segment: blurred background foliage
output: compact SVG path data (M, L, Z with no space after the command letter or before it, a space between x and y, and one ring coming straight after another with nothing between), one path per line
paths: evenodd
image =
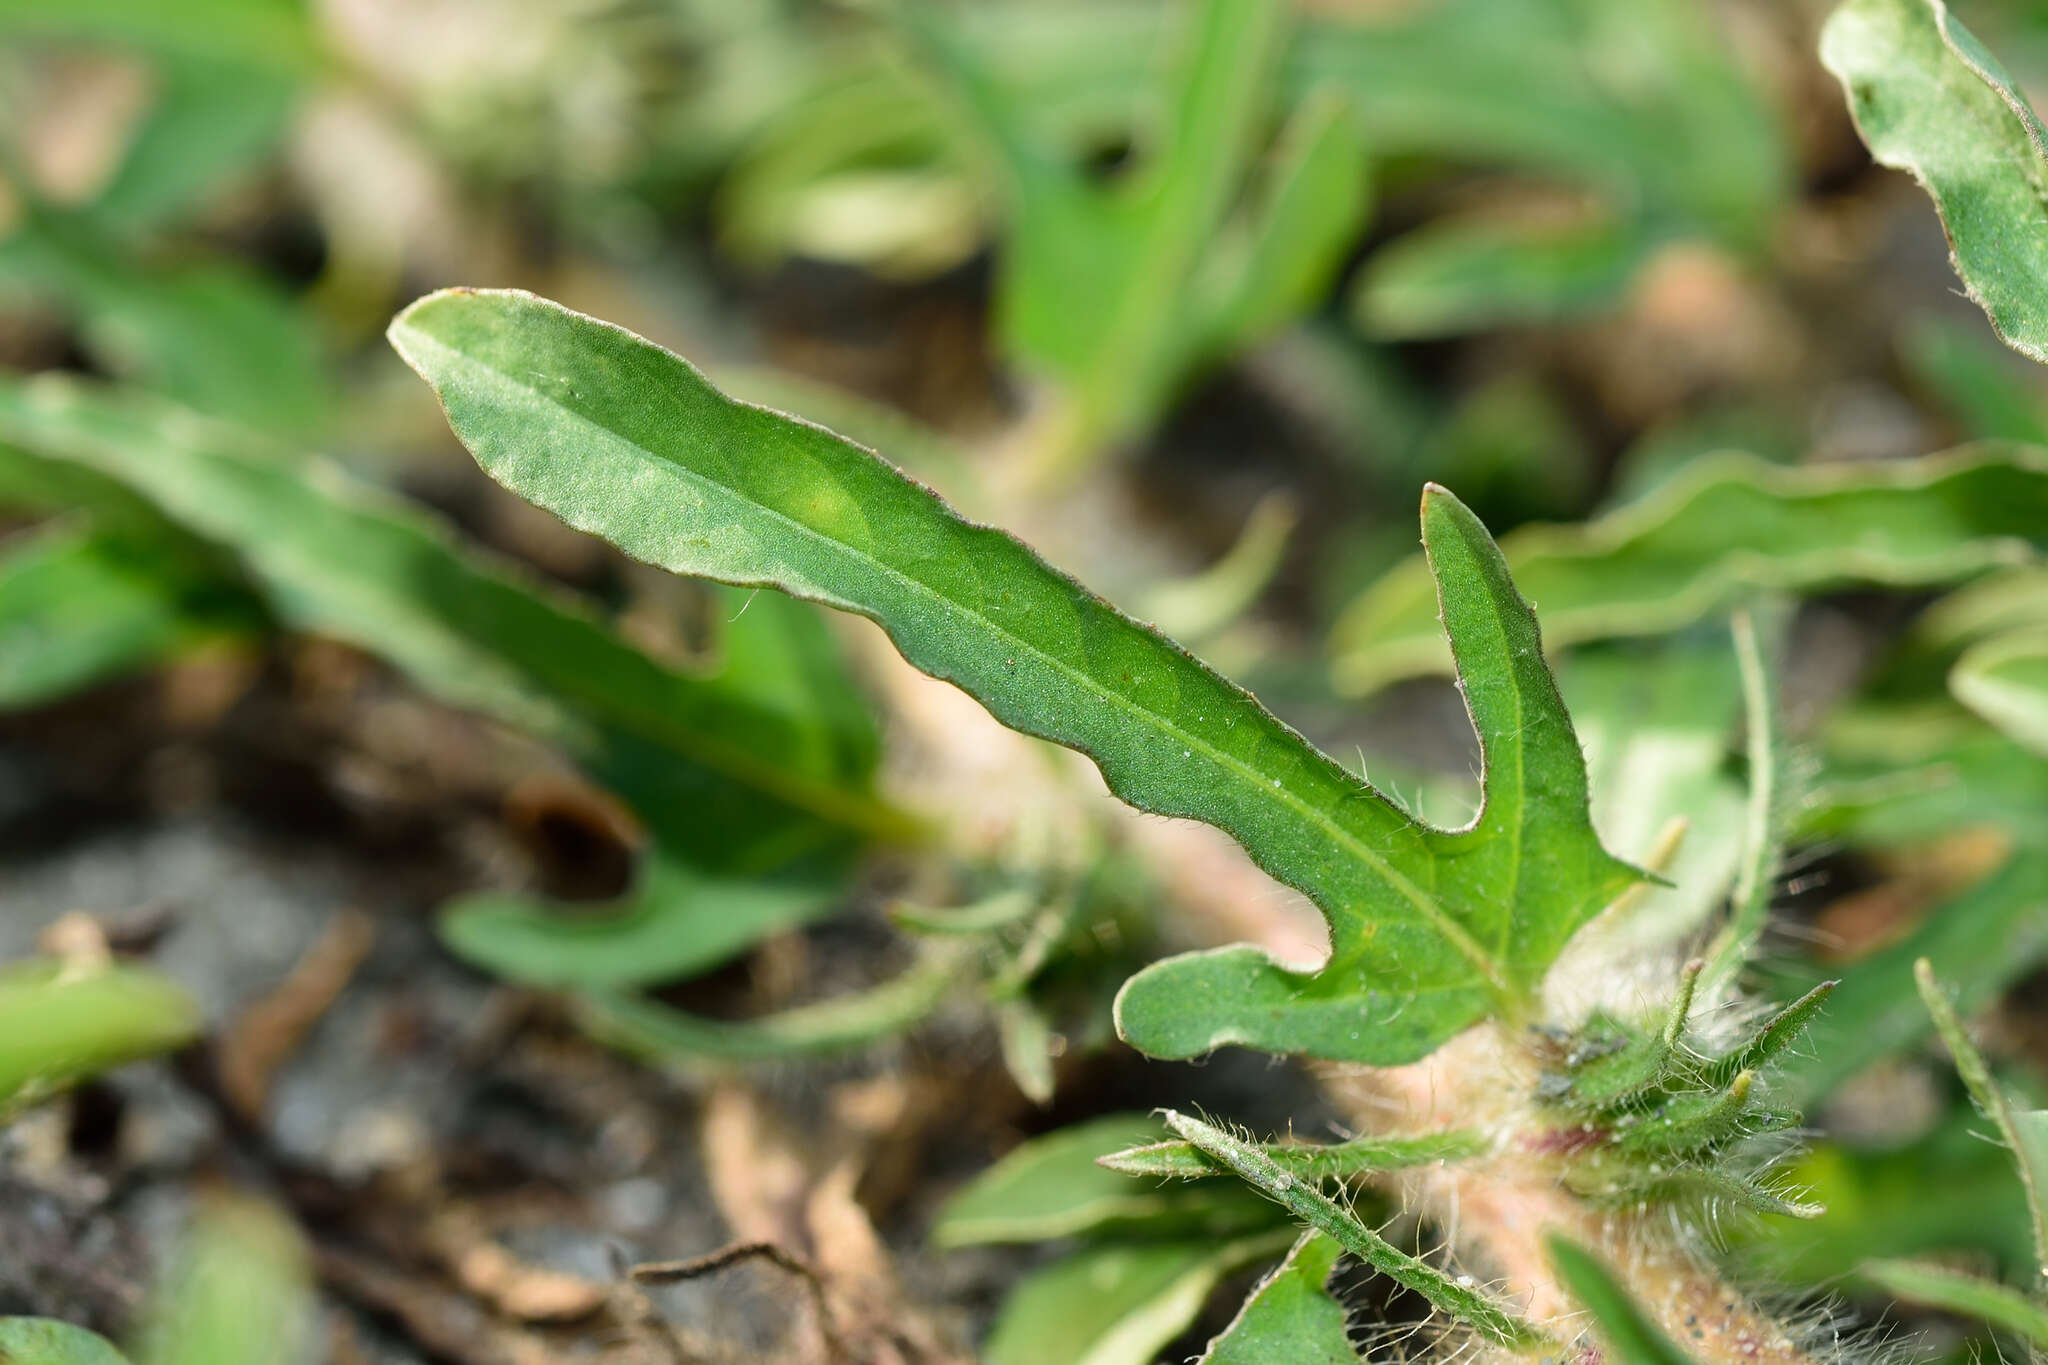
M2007 1171L1928 1037L1906 964L1931 956L2021 1094L2048 1090L2048 578L2048 456L2009 446L1925 461L1963 441L2048 442L2048 387L1955 292L1938 223L1908 181L1872 167L1814 50L1824 5L1737 0L1301 0L1297 5L1126 0L165 0L4 0L0 12L0 458L0 692L11 744L57 772L5 807L9 850L60 844L83 811L146 822L208 799L261 804L223 767L199 787L109 776L64 747L66 706L144 735L129 757L228 732L286 748L319 734L321 799L303 827L483 829L430 894L445 949L492 977L547 990L586 1029L635 1055L712 1071L855 1051L948 1016L1039 1103L1109 1043L1108 994L1163 942L1242 935L1244 922L1184 916L1186 855L1144 843L1068 768L945 741L955 713L888 674L869 637L776 596L705 589L648 575L485 484L380 337L393 310L438 285L524 286L673 345L732 391L846 431L1189 644L1398 797L1452 821L1471 810L1470 753L1412 551L1419 482L1448 484L1500 533L1551 633L1617 851L1642 857L1669 815L1692 820L1676 886L1633 920L1633 952L1683 943L1735 879L1744 761L1723 613L1757 590L1782 594L1787 725L1813 772L1757 986L1786 999L1825 975L1845 979L1793 1083L1821 1134L1800 1167L1828 1217L1730 1232L1742 1258L1874 1301L1850 1276L1866 1257L1938 1252L2017 1272L2028 1244ZM179 1044L234 1003L59 950L0 979L0 1018L103 998L49 1057L7 1055L0 1104L27 1103L103 1065ZM1225 1250L1173 1208L1126 1273L1190 1302L1272 1239L1271 1222L1231 1207ZM1978 0L1955 8L2024 82L2048 75L2048 7ZM993 1338L998 1359L1050 1359L1019 1322L1058 1319L1091 1280L1069 1260L1029 1280ZM773 986L784 944L852 922L851 965ZM1079 1258L1126 1255L1133 1221L979 1235L954 1218L955 1243L1083 1234ZM678 986L738 964L756 977L750 1012ZM56 908L13 901L20 950Z

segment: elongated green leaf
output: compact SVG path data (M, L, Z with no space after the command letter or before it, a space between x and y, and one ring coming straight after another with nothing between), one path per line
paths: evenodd
M0 1317L0 1361L8 1365L128 1365L126 1359L106 1340L93 1333L60 1321L28 1317Z
M1553 1234L1548 1240L1548 1250L1554 1267L1575 1298L1594 1316L1600 1334L1612 1353L1613 1365L1692 1365L1692 1361L1643 1311L1592 1253L1564 1238Z
M1827 1209L1817 1220L1756 1219L1728 1225L1732 1254L1776 1282L1802 1286L1838 1282L1867 1260L1964 1252L1988 1255L2015 1277L2026 1274L2035 1260L2029 1218L2017 1199L2009 1155L1985 1140L1973 1117L1953 1110L1930 1132L1901 1147L1865 1150L1835 1142L1819 1141L1785 1170L1784 1180Z
M152 558L123 543L80 526L58 526L10 542L0 554L0 708L29 707L157 662L180 648L255 621L254 611L235 613L228 593L209 603L206 585L184 582L183 565L165 557Z
M1544 1334L1522 1319L1507 1312L1473 1286L1469 1278L1456 1277L1395 1247L1319 1189L1317 1181L1305 1180L1266 1155L1263 1149L1199 1120L1167 1110L1165 1120L1175 1133L1217 1160L1312 1229L1328 1235L1348 1253L1415 1293L1494 1343L1525 1349L1545 1342Z
M1677 629L1760 589L1798 592L1854 584L1910 588L1959 581L1993 568L2031 561L2048 547L2048 452L1991 442L1916 461L1787 468L1733 455L1698 462L1639 501L1583 525L1525 527L1501 545L1523 593L1542 607L1546 637L1553 646ZM1347 610L1332 638L1336 679L1346 692L1363 693L1405 676L1440 671L1446 661L1426 564L1414 559L1383 578Z
M2048 627L1997 635L1971 647L1957 661L1948 678L1955 697L2036 755L2048 760Z
M1038 1241L1083 1234L1106 1236L1221 1236L1274 1226L1282 1217L1272 1205L1236 1185L1209 1188L1167 1187L1135 1179L1097 1163L1100 1156L1158 1137L1163 1127L1155 1116L1120 1113L1071 1125L1020 1145L947 1202L936 1220L931 1237L939 1247Z
M1957 703L1939 702L1856 706L1837 713L1825 734L1824 780L1817 785L1802 822L1801 838L1834 838L1870 848L1917 844L1971 828L1997 827L2029 847L2048 847L2048 766Z
M1359 1358L1350 1345L1346 1309L1328 1294L1327 1282L1343 1248L1324 1234L1310 1232L1297 1241L1285 1260L1264 1278L1248 1298L1234 1321L1210 1344L1199 1365L1358 1365Z
M580 1022L602 1041L651 1062L690 1064L744 1063L850 1052L910 1029L935 1011L962 981L962 965L958 954L933 951L894 977L868 989L752 1019L730 1020L691 1014L638 995L593 991L575 998Z
M1487 1150L1489 1142L1476 1132L1451 1131L1406 1137L1367 1137L1329 1145L1278 1143L1257 1145L1260 1155L1277 1166L1307 1180L1345 1180L1368 1174L1477 1156ZM1225 1175L1230 1168L1187 1141L1162 1141L1132 1147L1097 1157L1097 1165L1133 1176L1185 1180Z
M1920 994L1971 1095L1980 1110L1992 1120L2017 1169L2034 1230L2037 1266L2043 1275L2048 1275L2048 1112L2018 1109L1993 1077L1986 1062L1970 1038L1956 1007L1940 984L1929 961L1923 957L1915 963L1915 980Z
M0 970L0 1111L111 1067L182 1046L197 1035L201 1022L197 1007L185 990L160 974L144 968L118 965L98 970L72 969L55 962L31 961Z
M1861 1275L1896 1297L1981 1321L2010 1332L2039 1348L2048 1349L2048 1306L2015 1290L1978 1277L1937 1266L1910 1262L1882 1261L1861 1266Z
M308 74L318 69L319 41L311 8L297 0L187 0L176 6L136 5L124 0L12 0L0 10L0 32L19 37L101 42L151 53L164 53L216 59L230 58L282 72Z
M605 905L566 905L510 893L481 893L462 897L443 906L437 928L444 943L463 960L503 978L543 988L611 988L652 985L688 977L727 962L770 935L802 925L831 909L839 899L835 878L719 879L657 852L646 860L630 893Z
M1274 83L1292 26L1287 7L1273 0L1207 0L1193 8L1183 50L1162 98L1165 122L1135 171L1104 187L1039 134L1026 109L999 86L989 61L962 30L921 1L901 7L909 35L950 87L1007 185L1013 225L999 288L1000 324L1010 349L1061 387L1066 408L1047 440L1043 472L1061 475L1100 449L1142 432L1195 366L1206 364L1300 314L1326 285L1366 207L1362 144L1346 101L1332 94L1309 102L1283 142L1282 160L1263 203L1236 224L1230 219L1272 106Z
M672 571L779 588L877 619L912 663L971 692L1005 724L1088 753L1117 794L1143 810L1202 819L1232 834L1264 868L1310 895L1332 923L1333 958L1321 973L1292 972L1248 947L1169 960L1132 979L1119 998L1120 1028L1140 1048L1183 1057L1232 1043L1383 1064L1416 1058L1499 1004L1526 997L1572 932L1640 875L1602 851L1587 820L1584 763L1542 656L1535 624L1483 527L1443 489L1425 496L1423 523L1487 761L1487 806L1472 829L1451 834L1425 827L1287 729L1242 691L1084 591L1006 535L967 523L872 455L811 426L727 400L684 361L634 336L520 292L445 292L416 303L392 324L392 342L438 391L455 429L491 476L574 524Z
M1650 244L1642 232L1604 218L1592 222L1535 230L1524 225L1487 222L1431 224L1397 239L1373 255L1351 298L1355 315L1368 335L1389 340L1437 337L1491 327L1556 321L1607 306L1621 296Z
M1288 1248L1296 1234L1288 1227L1228 1241L1114 1243L1087 1249L1025 1277L1005 1302L981 1355L991 1365L1152 1365L1161 1349L1193 1323L1223 1275Z
M317 343L303 315L263 280L223 261L138 263L86 216L36 214L0 243L0 289L46 300L77 318L84 343L104 368L143 383L198 410L296 438L316 433L325 422L328 400Z
M158 1291L149 1322L135 1353L139 1365L270 1365L299 1358L314 1326L307 1249L295 1225L270 1206L245 1198L215 1197L203 1200L170 1275Z
M444 525L317 462L295 463L168 405L49 377L0 386L0 438L32 451L60 475L74 469L116 480L186 532L231 553L280 619L293 628L338 637L389 659L432 693L567 745L624 793L673 850L715 868L747 863L795 817L888 838L906 834L906 821L866 793L864 772L846 769L845 745L817 738L816 723L764 700L751 680L730 672L697 679L656 664L565 597L504 562L458 547Z
M1841 982L1798 1053L1787 1059L1773 1093L1780 1103L1804 1109L1865 1067L1909 1048L1933 1027L1914 991L1914 963L1926 957L1939 977L1957 983L1957 1007L1966 1013L1982 1007L2048 955L2048 851L2024 845L1996 873L1931 910L1910 935L1848 965L1787 970L1775 990L1783 997L1808 988L1821 976L1839 977Z
M150 228L179 217L274 150L288 131L299 88L293 78L261 67L208 57L156 62L156 97L110 180L90 204L90 218L120 234Z
M2048 133L1997 59L1937 0L1850 0L1835 11L1822 31L1821 59L1843 84L1859 131L1878 162L1910 172L1935 201L1963 284L2009 345L2043 362L2048 356L2048 207Z

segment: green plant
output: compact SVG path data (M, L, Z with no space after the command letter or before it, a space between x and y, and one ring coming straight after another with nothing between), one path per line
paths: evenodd
M1823 985L1710 1051L1695 1041L1691 1009L1703 973L1718 1000L1761 929L1756 888L1781 854L1784 826L1764 655L1750 626L1738 634L1756 730L1743 899L1711 961L1687 968L1658 1018L1619 1003L1553 1022L1542 994L1548 970L1577 929L1640 886L1645 874L1606 853L1590 824L1585 765L1527 608L1478 520L1441 488L1425 494L1422 526L1452 648L1486 761L1482 811L1464 831L1431 828L1323 756L1216 674L1080 588L1002 533L968 523L871 454L820 429L724 398L682 360L628 333L523 293L454 291L421 300L392 323L392 342L435 388L455 430L491 476L565 519L669 570L787 591L876 619L911 662L970 691L1006 724L1088 753L1115 793L1144 810L1205 820L1231 833L1265 869L1311 896L1330 923L1333 953L1321 970L1305 974L1244 946L1168 958L1126 982L1116 1012L1123 1037L1158 1056L1192 1056L1226 1043L1393 1067L1486 1038L1503 1054L1470 1074L1440 1077L1483 1111L1484 1141L1455 1129L1411 1148L1408 1158L1476 1167L1482 1180L1531 1180L1557 1190L1580 1234L1603 1241L1655 1235L1631 1210L1705 1198L1781 1213L1812 1214L1758 1179L1774 1158L1769 1136L1797 1119L1769 1102L1765 1073L1810 1022L1828 993ZM1156 1176L1234 1173L1358 1257L1430 1300L1464 1334L1513 1355L1552 1348L1553 1331L1384 1240L1320 1189L1325 1175L1375 1173L1403 1163L1396 1148L1360 1148L1355 1160L1257 1147L1198 1119L1167 1116L1184 1148L1114 1161ZM1207 1256L1143 1272L1185 1301L1184 1273L1210 1281L1230 1259ZM1729 1343L1774 1328L1731 1308L1715 1325Z

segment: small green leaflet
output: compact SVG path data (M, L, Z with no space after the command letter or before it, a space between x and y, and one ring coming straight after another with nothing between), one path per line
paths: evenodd
M1931 1306L1956 1315L1976 1319L2014 1333L2038 1349L2048 1349L2048 1306L2017 1291L1979 1277L1940 1266L1904 1261L1878 1261L1860 1266L1859 1274L1899 1299Z
M1210 1344L1199 1365L1359 1365L1359 1358L1349 1342L1346 1311L1327 1291L1327 1282L1342 1249L1333 1239L1319 1232L1308 1232L1291 1249L1287 1258L1256 1286L1233 1322Z
M1999 61L1937 0L1851 0L1834 11L1821 34L1821 60L1844 85L1858 130L1879 163L1909 172L1932 197L1947 234L1955 267L1966 289L2008 344L2038 361L2048 361L2048 174L2048 133Z
M1644 497L1584 524L1524 526L1501 544L1523 595L1541 605L1546 636L1553 647L1612 637L1672 632L1761 590L1802 591L1855 584L1895 587L1931 586L2038 559L2048 544L2048 451L2003 443L1984 443L1918 460L1785 468L1735 454L1700 460ZM1386 574L1347 608L1333 635L1333 668L1340 690L1359 695L1405 677L1441 671L1447 663L1428 567L1418 558Z
M1569 935L1642 875L1604 852L1588 821L1584 760L1544 660L1535 621L1478 519L1441 488L1425 494L1422 523L1487 766L1486 806L1472 828L1451 833L1424 826L1304 741L1244 693L1158 635L1112 609L1002 532L969 523L875 456L817 427L725 398L685 361L634 335L519 291L446 291L413 304L390 327L392 343L438 392L456 432L491 476L574 525L670 571L776 588L876 619L912 664L973 694L1006 725L1086 752L1118 795L1143 811L1205 820L1232 835L1267 871L1310 896L1330 921L1334 955L1321 972L1291 971L1248 946L1166 960L1131 979L1119 999L1119 1025L1132 1044L1160 1056L1192 1056L1228 1043L1383 1065L1414 1060L1489 1012L1525 1002Z

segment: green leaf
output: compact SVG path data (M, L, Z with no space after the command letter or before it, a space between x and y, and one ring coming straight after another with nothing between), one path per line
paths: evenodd
M1554 1233L1547 1240L1549 1255L1558 1274L1572 1294L1594 1317L1599 1334L1612 1352L1614 1365L1693 1365L1692 1361L1648 1316L1594 1255L1567 1239Z
M90 218L117 233L131 233L179 218L273 151L286 136L300 89L296 80L261 67L206 58L159 61L155 66L158 89L154 100L113 175L89 205Z
M76 318L85 347L105 369L143 383L195 409L294 438L319 432L326 420L329 400L318 341L303 315L265 281L233 264L210 260L138 262L134 253L107 239L99 226L83 215L33 214L0 244L0 289L45 300Z
M2038 373L2000 346L1982 326L1929 315L1911 320L1901 332L1899 358L1917 388L1958 423L1969 438L2010 440L2048 446L2048 408L2044 408Z
M839 903L839 887L833 878L728 879L711 877L687 863L655 852L645 859L634 888L615 901L598 905L552 902L513 893L488 892L462 896L442 907L436 927L442 940L458 957L501 978L541 988L594 989L655 985L701 973L737 957L763 939L814 920Z
M1487 1139L1474 1132L1448 1131L1407 1137L1367 1137L1329 1145L1297 1143L1255 1144L1262 1157L1306 1180L1348 1180L1362 1175L1477 1156L1489 1148ZM1097 1164L1125 1175L1184 1180L1226 1175L1228 1167L1188 1141L1165 1141L1139 1145L1098 1157Z
M1859 1274L1895 1297L1993 1325L2021 1337L2037 1348L2048 1349L2048 1306L2017 1291L1980 1278L1937 1266L1899 1261L1879 1261L1861 1266Z
M1145 811L1203 819L1234 836L1263 868L1311 896L1332 923L1333 958L1321 973L1292 972L1249 947L1172 959L1132 979L1118 1000L1120 1025L1131 1042L1158 1055L1189 1056L1229 1043L1381 1064L1413 1060L1497 1006L1528 997L1568 936L1640 875L1602 851L1587 820L1583 759L1542 657L1534 620L1478 520L1440 488L1424 498L1425 537L1442 575L1444 614L1458 645L1489 774L1486 808L1476 826L1453 834L1424 827L1273 718L1246 694L1059 574L1010 537L966 522L870 454L812 426L725 399L684 361L633 335L520 292L445 292L415 303L392 324L393 344L438 391L454 428L492 477L570 522L671 571L779 588L878 620L911 663L976 695L1002 723L1088 753L1118 796Z
M1620 913L1608 916L1593 933L1616 954L1640 956L1690 940L1724 901L1735 879L1742 849L1744 802L1739 786L1723 769L1740 691L1737 670L1725 642L1716 635L1581 648L1568 657L1559 683L1586 752L1595 826L1607 847L1647 867L1677 830L1683 833L1674 853L1658 869L1671 885L1640 885Z
M291 462L240 434L144 398L47 377L0 385L0 438L32 451L60 475L74 469L116 480L185 532L232 554L279 619L295 629L342 639L389 660L432 694L565 745L629 798L671 851L715 869L758 863L770 843L788 844L792 820L889 838L908 834L906 821L867 793L864 775L847 773L842 742L818 737L817 724L769 700L755 680L729 671L698 679L662 666L595 620L586 608L511 564L459 545L444 524L317 461ZM759 648L786 659L798 645Z
M1223 1276L1291 1245L1294 1230L1283 1228L1231 1241L1115 1243L1088 1248L1023 1278L1005 1301L981 1355L991 1365L1152 1365L1161 1349L1193 1323Z
M1872 1063L1905 1051L1929 1032L1931 1024L1914 991L1914 963L1924 956L1941 978L1958 983L1957 1007L1965 1013L1981 1008L2048 956L2048 850L2022 845L1998 871L1931 910L1908 936L1845 966L1787 968L1774 988L1781 996L1805 990L1820 976L1841 978L1825 1012L1811 1026L1806 1045L1786 1061L1773 1093L1783 1103L1803 1110Z
M17 37L102 42L145 52L239 61L281 72L313 73L321 57L312 7L300 0L182 0L177 6L137 5L125 0L11 0L0 12L0 31Z
M592 991L574 998L578 1021L598 1039L629 1054L657 1064L730 1064L838 1054L857 1050L910 1029L934 1012L959 985L962 977L960 954L932 951L894 977L868 989L752 1019L735 1020L694 1015L639 995Z
M1038 1241L1077 1235L1219 1237L1273 1225L1281 1216L1269 1204L1235 1185L1201 1188L1173 1188L1144 1183L1097 1163L1100 1156L1158 1138L1163 1126L1156 1117L1140 1114L1117 1114L1073 1124L1021 1144L945 1203L935 1223L931 1238L942 1247Z
M1996 827L2032 848L2048 846L2048 766L1956 703L1940 701L1914 704L1859 705L1836 713L1826 730L1824 775L1802 820L1801 838L1839 838L1869 849L1922 844L1941 836L1980 827Z
M2040 757L2048 760L2048 626L1998 635L1972 646L1957 660L1949 676L1949 686L1956 698L2018 743Z
M1105 187L1032 127L1025 108L998 85L987 59L957 26L921 2L902 6L905 27L926 60L940 72L1003 178L1013 221L998 287L999 326L1010 350L1061 386L1066 407L1047 438L1041 473L1063 475L1102 449L1142 433L1193 370L1271 331L1317 301L1366 209L1363 148L1347 104L1335 95L1306 102L1287 134L1264 200L1237 223L1231 216L1272 108L1274 84L1291 26L1287 7L1272 0L1209 0L1194 9L1184 47L1161 100L1167 115L1137 168Z
M276 1209L246 1198L216 1196L202 1200L191 1230L160 1290L136 1353L137 1365L270 1365L299 1358L314 1325L308 1251L295 1225Z
M2048 1111L2019 1110L1991 1075L1990 1069L1974 1045L1955 1006L1937 980L1931 963L1924 957L1916 961L1914 971L1918 991L1955 1062L1956 1067L1977 1107L1992 1120L2017 1169L2034 1230L2038 1270L2048 1276Z
M1324 1234L1310 1232L1297 1241L1285 1260L1257 1285L1231 1324L1210 1344L1199 1365L1359 1365L1359 1357L1350 1345L1346 1309L1328 1294L1327 1282L1343 1248Z
M1879 163L1909 172L1931 196L1941 217L1962 284L2008 344L2039 361L2048 361L2048 298L2042 282L2048 271L2048 135L2017 86L1992 54L1936 0L1849 0L1831 15L1821 34L1821 60L1843 84L1857 128Z
M28 1317L0 1317L0 1361L7 1365L128 1365L126 1359L106 1340L89 1331L56 1320Z
M1826 1209L1820 1218L1804 1221L1777 1219L1740 1220L1726 1226L1733 1256L1776 1282L1805 1286L1838 1282L1866 1260L1959 1252L1983 1253L2017 1276L2032 1267L2034 1251L2028 1215L2015 1197L2010 1155L1984 1140L1974 1115L1957 1110L1943 1116L1932 1130L1902 1146L1869 1151L1832 1141L1818 1141L1784 1170L1783 1180Z
M131 545L81 526L57 524L17 538L0 549L0 710L30 707L153 664L191 644L254 623L254 613L233 613L227 601L207 603L205 586L184 582L183 566L167 558L138 554Z
M1994 568L2032 561L2048 546L2048 451L1986 443L1915 461L1785 468L1738 455L1702 460L1640 500L1582 525L1530 525L1506 537L1501 545L1524 596L1542 605L1546 637L1554 648L1609 637L1669 632L1731 605L1758 590L1811 591L1854 584L1917 588L1959 581ZM1402 678L1441 670L1446 661L1427 566L1413 559L1385 576L1346 610L1333 635L1334 669L1340 688L1355 695Z
M1169 1128L1273 1200L1305 1225L1332 1238L1347 1252L1498 1345L1526 1348L1545 1342L1545 1335L1523 1320L1508 1313L1471 1286L1471 1280L1455 1277L1393 1246L1318 1188L1317 1182L1304 1179L1266 1155L1262 1149L1200 1120L1168 1110L1164 1115Z
M109 1068L183 1046L198 1035L202 1018L188 993L165 976L145 968L120 965L91 970L38 959L0 969L0 1113Z
M1446 336L1487 328L1553 322L1608 306L1621 296L1650 245L1640 233L1604 217L1589 222L1538 228L1515 222L1481 221L1432 223L1400 237L1373 254L1353 292L1351 305L1362 329L1377 340L1405 340Z

